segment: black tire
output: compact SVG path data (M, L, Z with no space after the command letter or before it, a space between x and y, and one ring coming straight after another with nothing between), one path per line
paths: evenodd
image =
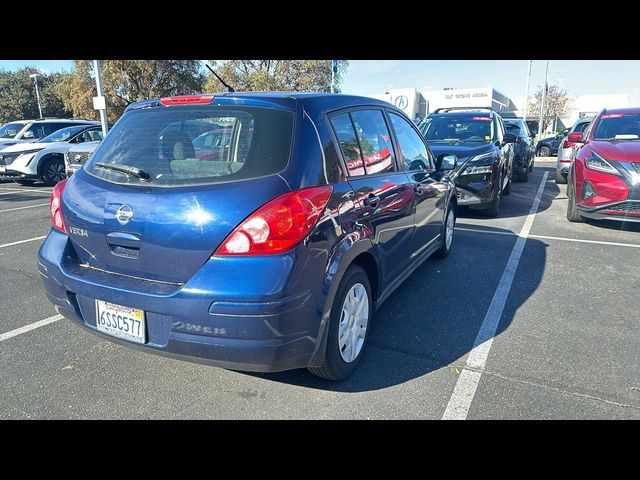
M555 183L558 184L567 184L567 180L564 177L560 172L560 170L556 169L555 178Z
M450 202L445 215L445 220L443 224L442 233L441 231L442 240L440 248L434 252L434 256L440 258L444 258L448 256L450 252L453 245L454 233L455 230L451 229L451 241L447 247L447 224L450 214L453 218L453 227L455 227L456 216L455 205L453 202Z
M537 150L537 155L541 157L547 157L551 156L551 151L549 147L543 146Z
M523 172L519 172L519 178L520 182L527 183L529 178L529 170L527 169Z
M35 180L25 179L21 179L17 180L13 180L20 185L26 186L30 186L33 185L34 181Z
M486 215L490 217L498 217L499 213L500 204L502 191L502 180L501 176L500 176L495 196L493 200L485 210Z
M312 374L325 379L336 381L345 379L350 376L357 367L365 353L371 328L373 316L373 303L369 278L363 269L357 265L351 265L347 270L338 288L331 310L326 349L323 365L319 367L309 367L308 369ZM338 334L344 302L351 288L359 283L364 286L368 296L369 312L367 325L361 349L353 361L348 363L343 359L340 351Z
M567 195L568 199L567 206L567 211L566 215L568 220L575 223L583 222L584 218L578 213L575 200L575 189L570 185L568 185L567 190Z
M64 161L62 158L53 157L46 160L42 168L42 173L41 177L46 186L53 186L64 179L67 178L65 170L65 166Z

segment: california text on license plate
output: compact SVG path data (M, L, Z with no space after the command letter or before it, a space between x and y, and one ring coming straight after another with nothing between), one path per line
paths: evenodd
M145 343L146 339L145 314L143 310L123 306L106 302L100 300L96 300L96 325L97 329L110 335L138 343Z

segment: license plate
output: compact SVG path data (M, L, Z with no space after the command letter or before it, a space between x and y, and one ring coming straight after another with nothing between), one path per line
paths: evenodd
M96 299L96 323L97 329L110 335L138 343L145 343L146 339L145 316L145 312L142 310L110 303Z
M6 166L4 165L0 165L0 172L6 172Z

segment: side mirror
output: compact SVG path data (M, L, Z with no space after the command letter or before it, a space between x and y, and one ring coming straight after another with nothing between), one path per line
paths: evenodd
M440 156L437 161L437 171L449 171L454 170L457 166L457 156L449 154L445 154Z
M518 139L518 138L515 134L511 133L505 133L503 141L505 144L510 143L516 143Z
M567 141L577 143L584 143L583 134L584 133L578 132L573 132L568 134Z

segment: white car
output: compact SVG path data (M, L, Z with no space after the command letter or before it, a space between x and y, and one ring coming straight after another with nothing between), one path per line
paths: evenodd
M48 185L54 185L66 177L64 155L69 148L75 144L102 140L102 132L99 122L92 122L60 129L36 142L30 143L20 143L3 148L0 152L0 174L14 178L16 182L24 185L32 183L37 180L42 180Z
M575 144L573 142L569 142L566 136L559 142L556 165L556 178L555 180L557 184L566 184L568 172L571 162L571 155ZM578 132L583 133L589 125L594 117L586 117L578 119L568 133Z
M27 143L37 141L63 128L76 125L96 124L94 121L70 119L44 118L45 119L12 121L0 127L0 149L12 145L19 143Z

